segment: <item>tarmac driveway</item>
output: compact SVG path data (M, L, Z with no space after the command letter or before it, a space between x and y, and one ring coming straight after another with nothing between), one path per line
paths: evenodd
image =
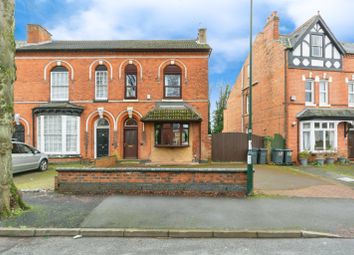
M255 182L254 187L256 192L259 193L269 195L279 195L295 197L312 197L335 198L347 198L354 199L354 190L348 186L339 183L327 178L297 170L291 167L268 165L255 165L255 177L254 175Z

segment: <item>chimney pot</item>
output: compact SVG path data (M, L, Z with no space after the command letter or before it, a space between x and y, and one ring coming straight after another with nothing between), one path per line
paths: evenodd
M198 38L197 42L200 44L206 44L207 42L207 37L206 33L207 29L205 28L200 28L198 31Z
M264 28L264 32L267 37L268 38L276 40L279 39L279 17L276 11L273 11L269 17L268 16L266 24Z

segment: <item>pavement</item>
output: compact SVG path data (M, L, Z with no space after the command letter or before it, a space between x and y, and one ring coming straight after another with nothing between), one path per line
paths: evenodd
M110 255L122 254L131 255L135 254L154 255L192 255L196 254L201 255L232 255L236 254L243 255L257 255L261 254L274 255L296 255L294 254L309 255L319 254L324 255L346 255L353 254L354 239L172 239L150 238L83 238L75 239L68 237L53 237L51 238L0 238L0 254L7 255L28 254L45 255L49 254L54 255L73 255L101 254Z
M304 230L330 233L348 237L354 237L354 204L352 199L308 198L257 198L239 199L235 198L181 197L135 196L118 195L106 197L62 195L50 192L25 192L24 197L32 206L31 210L20 215L0 222L0 227L17 227L38 228L50 227L59 228L125 228L148 229L184 229L191 230L195 229L212 231L217 230Z

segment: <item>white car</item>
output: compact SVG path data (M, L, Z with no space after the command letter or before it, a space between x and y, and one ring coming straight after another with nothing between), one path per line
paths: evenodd
M41 171L46 171L48 168L48 157L46 154L42 153L38 150L28 145L21 142L13 141L12 142L13 146L12 153L12 157L13 173L17 173L27 171L33 170L37 169Z

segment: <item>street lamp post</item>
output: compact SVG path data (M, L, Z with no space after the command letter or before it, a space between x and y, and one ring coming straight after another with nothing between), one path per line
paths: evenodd
M250 38L249 45L250 49L249 58L249 92L248 96L249 98L248 111L249 115L248 130L248 144L247 165L247 195L250 195L253 191L253 176L252 147L252 85L253 81L252 80L252 68L253 56L252 51L253 37L252 32L253 34L253 0L250 0Z

